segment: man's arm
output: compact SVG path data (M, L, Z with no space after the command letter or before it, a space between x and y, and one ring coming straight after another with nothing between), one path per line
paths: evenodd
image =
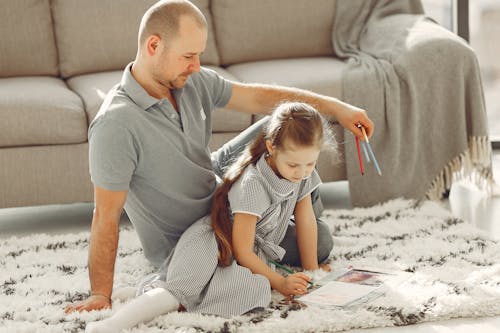
M101 309L111 307L111 301L110 300L112 292L114 273L114 268L116 257L118 242L120 216L126 200L127 191L110 191L96 186L94 187L95 201L95 206L92 223L89 250L89 273L91 289L91 296L87 299L67 306L65 310L68 313L74 311L88 311Z
M367 116L364 110L349 104L341 101L336 98L318 94L302 89L279 86L260 84L248 84L232 82L232 95L226 107L231 109L254 114L269 114L279 104L283 102L304 102L311 105L329 119L334 119L361 139L364 139L362 132L355 126L359 123L364 127L369 138L372 134L374 129L373 123Z

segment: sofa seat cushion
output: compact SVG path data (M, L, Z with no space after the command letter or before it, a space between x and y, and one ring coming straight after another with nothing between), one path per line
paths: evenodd
M226 70L240 81L250 83L261 83L274 84L305 89L321 94L338 98L342 97L341 82L342 69L347 65L337 58L331 57L315 57L309 58L281 59L246 63L229 66Z
M212 132L235 132L244 130L252 124L252 115L227 109L226 107L221 109L216 109L213 114L212 119ZM239 80L227 71L220 67L212 66L205 66L215 71L224 78L229 80L238 82Z
M69 87L77 93L83 101L89 122L93 120L97 113L108 91L115 85L120 82L123 71L112 71L93 74L87 74L73 77L67 81ZM218 109L214 111L212 125L213 132L229 132L240 131L246 128L251 124L252 116L244 113L228 112L224 109ZM237 80L229 73L220 67L210 66L206 67L212 69L225 78L232 80Z
M52 0L52 9L54 20L54 29L57 42L61 74L65 79L76 75L106 71L119 70L123 68L134 59L137 51L137 37L141 18L150 6L157 2L157 0L118 0ZM193 0L194 4L202 11L207 18L208 28L208 37L206 49L201 58L202 63L218 65L219 59L214 38L208 0Z
M87 141L87 120L81 99L75 93L70 90L62 80L50 77L20 77L16 78L0 78L0 147L7 147L37 145L66 144L81 143Z
M89 123L94 119L106 95L111 88L120 82L123 71L111 71L92 74L79 75L67 80L67 83L70 88L80 96L83 102Z

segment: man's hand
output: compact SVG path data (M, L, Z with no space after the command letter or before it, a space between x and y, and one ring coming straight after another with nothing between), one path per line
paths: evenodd
M359 123L363 126L369 139L372 135L374 130L374 124L368 117L364 110L354 106L346 103L342 103L342 109L340 112L336 112L336 117L339 123L345 128L349 130L356 136L360 139L364 141L364 137L362 132L357 126Z
M70 313L76 311L80 312L85 311L100 310L104 309L111 308L111 303L110 299L104 296L100 295L93 295L88 298L84 300L68 305L65 309L65 313Z

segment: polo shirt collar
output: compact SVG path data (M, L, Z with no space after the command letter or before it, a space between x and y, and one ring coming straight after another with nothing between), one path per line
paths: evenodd
M133 62L132 62L127 65L124 71L121 81L121 86L132 100L140 107L145 110L149 108L160 101L159 99L155 98L148 94L144 88L138 83L131 73L131 69Z
M284 178L280 178L268 164L265 158L266 154L263 154L260 158L256 164L256 168L267 181L271 188L274 194L281 198L286 197L292 194L297 187L298 183L294 183Z

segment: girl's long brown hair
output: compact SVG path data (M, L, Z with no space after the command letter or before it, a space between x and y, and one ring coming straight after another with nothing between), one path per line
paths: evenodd
M328 126L319 113L310 105L303 103L284 103L277 107L273 113L266 127L242 153L240 157L229 167L223 178L223 184L215 191L211 215L211 224L217 240L219 253L219 266L229 266L233 259L231 213L228 198L228 193L233 184L240 178L246 168L251 164L255 165L262 155L267 152L266 140L270 140L274 147L284 149L285 143L291 143L300 146L309 146L316 145L320 148L326 133L331 141L332 139Z

